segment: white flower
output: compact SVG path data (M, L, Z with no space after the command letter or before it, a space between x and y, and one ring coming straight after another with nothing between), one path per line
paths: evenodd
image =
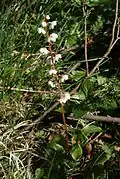
M46 31L42 28L38 28L38 33L40 34L43 33L41 34L46 34Z
M50 80L48 83L52 88L56 87L56 85Z
M46 27L47 25L47 24L44 20L42 23L42 27Z
M47 48L40 48L40 53L44 55L45 55L49 54L49 50L48 52Z
M57 25L57 21L52 21L54 22L50 22L50 23L49 29L53 29L55 28L53 27Z
M54 62L55 60L56 62L60 59L62 58L61 54L57 54L54 58Z
M14 55L18 55L20 53L18 51L14 50L11 55L14 56Z
M61 82L63 82L67 80L68 80L68 75L63 75L61 79Z
M49 72L50 75L55 74L57 74L57 71L55 69L51 69Z
M58 37L59 36L55 33L54 33L50 34L50 35L48 39L48 42L53 41L51 42L56 42L56 40Z
M70 94L67 92L65 92L63 96L59 101L61 103L66 103L70 98Z
M46 19L49 20L50 18L50 16L48 15L46 15Z

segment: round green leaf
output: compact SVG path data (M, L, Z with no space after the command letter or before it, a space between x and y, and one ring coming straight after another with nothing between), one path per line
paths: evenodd
M82 130L82 131L86 136L92 133L101 132L103 130L101 128L94 125L89 125L85 126Z
M81 146L79 144L75 146L72 151L72 157L75 161L76 160L81 157L81 156L83 152Z

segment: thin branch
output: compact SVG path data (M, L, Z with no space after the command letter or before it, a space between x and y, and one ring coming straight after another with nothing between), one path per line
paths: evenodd
M86 70L87 76L88 78L89 70L88 60L87 53L87 11L86 0L84 0L83 7L84 23L84 47L85 45L84 50L86 65Z
M64 53L72 51L79 49L80 46L79 45L75 45L73 46L72 46L68 48L64 49L66 48L61 49L59 52L60 53Z
M73 66L68 68L67 73L68 74L69 74L81 65L81 63L87 62L84 60L80 60L82 61L75 63L77 64L73 64ZM98 58L91 59L86 60L89 62L91 62L101 60L102 58L97 57Z
M64 106L65 105L61 104L62 113L62 117L65 131L66 137L66 148L68 152L69 150L69 142L68 134L67 130L68 132L67 127L65 115Z
M63 122L66 135L66 149L68 152L69 148L69 142L67 130L67 126L64 112L64 106L61 102L62 117ZM52 43L50 40L49 44L49 48L50 54L52 61L51 68L55 70L56 70L54 62L53 52L52 54L53 50L52 47ZM59 77L56 73L56 78L58 89L60 99L62 99L63 96L60 82ZM48 37L49 39L49 35L48 33Z
M111 46L112 45L115 38L115 30L118 18L118 0L116 0L116 4L115 17L112 31L112 36L111 41L109 46Z
M118 21L117 34L117 39L119 37L120 27L120 19L118 17Z
M101 59L95 66L91 71L88 76L88 78L92 75L102 62L110 53L112 49L117 42L120 38L118 32L119 34L119 23L118 26L117 35L116 40L114 40L115 38L115 30L118 18L118 0L116 0L116 4L115 17L113 26L112 31L112 36L111 41L108 48L106 52Z
M104 116L100 116L88 114L86 115L84 115L83 118L89 120L90 120L94 121L92 120L97 121L107 122L110 123L108 122L112 123L110 122L116 123L120 123L120 118L116 117L106 116L108 117Z
M53 93L56 94L56 91L46 91L36 90L26 89L22 89L11 87L13 88L9 87L0 87L0 91L7 90L16 91L20 92L33 93L45 94L49 94Z
M97 140L103 133L102 131L101 133L100 133L96 136L95 137L95 138L89 140L88 143L90 144Z
M85 115L81 118L92 121L97 121L111 123L120 123L120 118L116 117L106 116L101 116L89 114L87 114ZM78 119L76 118L71 117L67 117L68 120L71 120L76 122L77 124Z

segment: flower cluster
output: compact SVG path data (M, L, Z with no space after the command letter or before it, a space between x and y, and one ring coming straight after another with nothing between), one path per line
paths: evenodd
M49 72L50 75L54 75L58 73L57 72L55 69L51 69Z
M54 63L60 61L58 60L62 58L61 54L56 54L58 55L55 55L54 59Z
M57 84L58 82L58 88L60 95L61 96L62 96L59 101L62 105L62 103L66 103L70 98L70 94L67 92L63 94L61 93L60 80L62 83L65 82L67 79L68 81L68 75L62 75L61 80L58 78L57 71L55 68L55 63L56 63L62 58L61 54L57 54L52 51L52 43L56 42L56 41L58 37L59 36L55 33L53 33L49 34L49 29L51 30L52 28L53 30L56 25L57 25L57 21L48 22L49 19L50 21L50 16L48 15L46 15L41 23L41 27L38 28L38 33L41 34L46 35L47 37L48 44L49 46L49 50L45 47L40 48L40 52L42 55L46 55L50 54L47 59L51 59L51 69L49 71L49 75L53 77L51 78L53 79L49 80L48 84L53 88L57 87L56 83ZM56 80L57 82L57 83L55 82Z
M38 33L40 34L43 33L41 34L46 34L46 31L41 27L39 28L38 29Z
M70 94L67 92L66 91L63 95L63 97L58 101L61 103L66 103L70 98Z
M49 54L49 50L48 52L47 48L41 48L40 51L41 54L45 55Z
M57 25L57 21L52 21L54 22L50 22L49 30L50 29L55 29L53 28Z
M55 33L53 33L49 35L48 42L56 42L56 40L58 37L59 36Z
M68 80L68 75L62 75L61 82L63 82L67 80Z
M53 88L57 87L56 86L56 84L51 80L49 80L48 84Z

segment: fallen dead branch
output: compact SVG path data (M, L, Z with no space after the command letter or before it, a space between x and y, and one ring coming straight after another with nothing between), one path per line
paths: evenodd
M90 120L94 121L92 120L97 121L110 123L112 122L115 123L120 123L120 118L116 117L106 116L100 116L89 114L85 115L84 114L83 118L89 120Z

